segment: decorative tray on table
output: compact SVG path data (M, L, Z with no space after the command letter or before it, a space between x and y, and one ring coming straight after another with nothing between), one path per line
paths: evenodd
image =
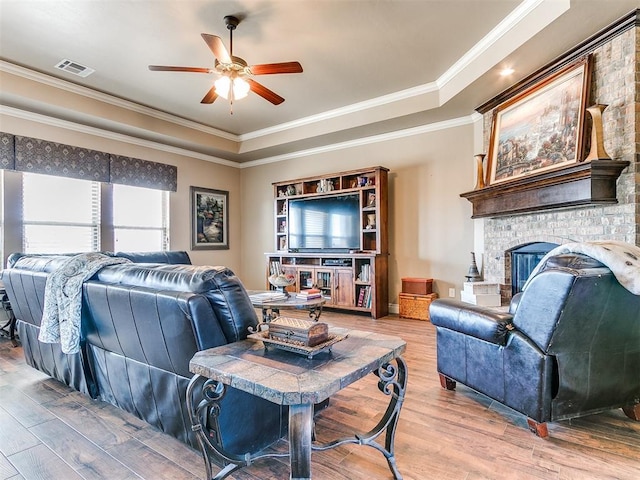
M259 331L261 332L252 333L247 336L249 339L263 342L266 349L272 347L307 356L310 359L317 354L330 350L333 345L345 339L348 335L329 334L326 340L314 346L307 346L302 342L294 340L287 340L271 337L269 331Z

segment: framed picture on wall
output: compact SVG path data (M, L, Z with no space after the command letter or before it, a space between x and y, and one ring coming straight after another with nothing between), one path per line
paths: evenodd
M530 87L497 107L494 113L489 149L487 185L509 181L576 163L583 160L584 139L584 122L590 85L591 55L582 59L540 79Z
M191 200L191 234L192 244L191 248L194 250L207 249L229 249L229 234L228 213L229 191L224 191L190 186Z

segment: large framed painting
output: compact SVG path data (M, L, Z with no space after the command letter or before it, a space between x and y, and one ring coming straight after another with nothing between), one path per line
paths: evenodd
M526 176L538 174L548 170L561 168L583 160L585 114L590 86L591 56L586 56L581 60L539 80L529 88L498 106L494 112L488 156L487 181L488 185L511 181Z
M192 249L196 250L201 249L229 249L229 235L228 212L229 193L225 191L190 186L191 198L191 227Z

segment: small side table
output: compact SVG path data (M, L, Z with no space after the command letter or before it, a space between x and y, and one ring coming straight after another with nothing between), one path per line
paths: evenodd
M236 471L262 458L288 456L290 461L290 480L311 480L311 453L349 444L370 446L384 455L394 479L401 480L402 476L397 468L394 450L394 438L407 383L407 367L401 356L406 347L406 342L398 337L368 332L335 328L330 331L349 337L332 346L332 351L319 354L311 359L289 352L264 348L263 342L246 340L198 352L190 361L190 371L195 374L188 386L186 394L190 419L204 458L207 479L221 480ZM241 455L229 453L215 439L217 435L209 435L209 426L220 410L220 403L229 385L280 405L289 405L289 453L248 453ZM370 373L378 377L378 389L391 399L380 421L367 433L358 433L323 444L313 442L313 406ZM212 458L221 461L225 466L217 475L212 475ZM204 400L194 403L194 390L200 387ZM384 447L375 440L385 430ZM213 430L219 431L217 424Z
M268 323L279 315L281 309L300 309L307 310L310 318L315 321L318 321L322 313L322 309L326 301L323 297L309 299L299 298L293 294L286 298L276 300L260 298L260 295L268 292L263 291L249 291L249 296L253 306L262 310L263 323Z
M18 346L15 333L16 327L16 318L14 314L5 289L4 284L0 283L0 296L1 308L5 313L7 318L7 322L0 328L0 334L9 337L14 347Z

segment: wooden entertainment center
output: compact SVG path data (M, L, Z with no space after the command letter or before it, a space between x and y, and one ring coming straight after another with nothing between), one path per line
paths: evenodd
M267 277L276 271L294 275L297 282L287 289L293 294L312 287L319 288L327 302L325 306L371 313L373 319L388 315L388 169L378 166L369 168L279 182L274 183L274 201L275 253L267 253ZM356 216L359 247L343 251L339 248L289 248L291 217L290 202L302 199L337 199L349 196L352 200L354 195L358 198Z

